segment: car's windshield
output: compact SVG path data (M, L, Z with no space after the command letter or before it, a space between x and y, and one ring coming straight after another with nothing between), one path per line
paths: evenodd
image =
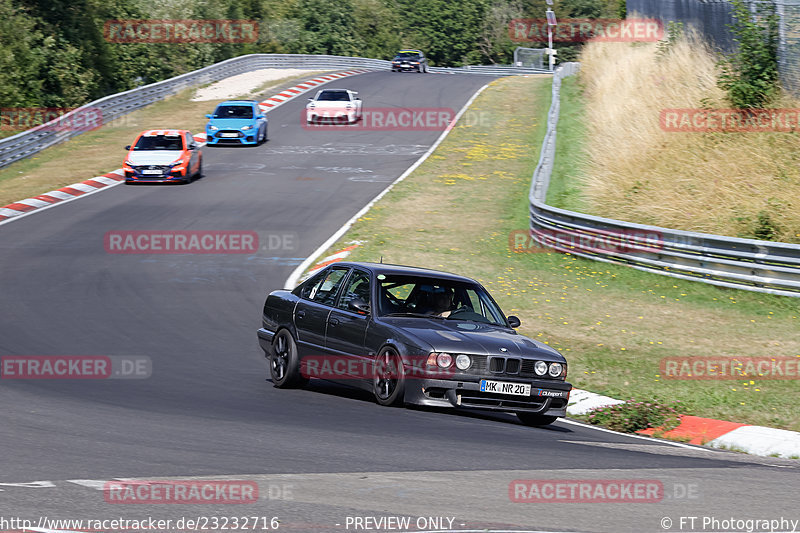
M249 119L253 118L253 110L251 106L241 105L219 105L215 111L214 118L221 119Z
M184 149L182 137L177 135L156 135L152 136L141 136L134 147L134 151L164 150L179 151Z
M320 93L317 98L318 101L350 101L350 95L345 91L324 90Z
M419 57L419 53L415 52L400 52L397 54L397 58L402 59L418 59Z
M380 274L377 278L379 286L378 316L397 316L420 317L434 316L454 320L465 320L506 326L504 315L484 289L477 284L423 276Z

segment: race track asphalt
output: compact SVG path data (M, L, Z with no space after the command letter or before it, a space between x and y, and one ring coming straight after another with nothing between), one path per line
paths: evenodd
M269 141L258 148L205 147L205 177L187 186L121 186L0 226L0 356L147 356L153 364L149 379L75 380L1 380L0 389L0 507L3 516L70 518L140 515L277 514L290 531L344 531L346 516L400 514L459 517L451 529L502 527L573 531L662 531L662 516L703 515L800 518L796 503L798 462L681 447L600 431L563 421L543 429L520 426L514 417L379 407L367 394L318 382L302 390L277 390L267 380L267 365L255 337L266 292L280 287L291 271L366 203L406 170L441 135L439 131L364 131L356 127L310 131L300 123L305 99L300 97L270 112ZM222 506L110 505L91 486L67 480L216 476L260 481L264 498L243 510ZM327 85L357 90L367 107L450 108L456 111L492 77L371 72ZM697 498L675 497L656 503L510 503L509 481L533 479L635 478L659 480L669 492L693 486ZM108 254L103 242L107 231L256 231L265 248L251 254ZM269 500L268 486L292 486L292 497ZM287 244L270 249L270 234ZM23 484L46 480L50 483L37 487Z

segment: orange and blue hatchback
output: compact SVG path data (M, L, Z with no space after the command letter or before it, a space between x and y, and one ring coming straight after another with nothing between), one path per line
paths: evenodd
M132 145L126 146L128 153L123 165L126 183L147 182L175 182L188 183L202 175L202 150L188 130L148 130L140 133Z

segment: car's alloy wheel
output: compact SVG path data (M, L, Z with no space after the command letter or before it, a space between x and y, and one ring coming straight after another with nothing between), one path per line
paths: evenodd
M308 381L301 376L297 347L292 335L289 331L284 329L277 333L273 341L273 346L272 353L270 357L270 372L272 380L275 386L279 388L287 388L300 385Z
M530 426L542 426L552 424L559 418L555 416L549 416L538 414L526 412L517 412L516 415L521 422L525 425Z
M385 406L398 406L403 404L405 384L405 375L401 357L395 349L387 346L381 349L376 357L374 365L373 390L375 396L378 403Z

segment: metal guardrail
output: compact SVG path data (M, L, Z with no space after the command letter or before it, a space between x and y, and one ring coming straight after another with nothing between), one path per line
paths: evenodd
M62 124L71 115L78 116L82 113L100 116L103 124L190 87L217 81L239 74L266 68L350 69L359 68L384 70L390 68L390 61L366 58L323 55L280 54L252 54L234 58L182 75L96 100L73 111L60 120ZM46 148L84 133L87 129L58 127L58 121L54 121L0 140L0 168L35 154ZM499 75L511 75L543 73L547 71L506 66L468 66L455 68L431 67L430 72L460 74Z
M604 262L623 264L645 271L727 287L788 296L800 297L800 245L729 237L649 226L588 215L548 206L545 202L555 156L556 134L560 105L559 96L562 79L577 72L579 63L565 63L555 73L553 78L552 101L548 116L547 129L538 164L534 172L530 192L530 236L535 242L556 250Z

